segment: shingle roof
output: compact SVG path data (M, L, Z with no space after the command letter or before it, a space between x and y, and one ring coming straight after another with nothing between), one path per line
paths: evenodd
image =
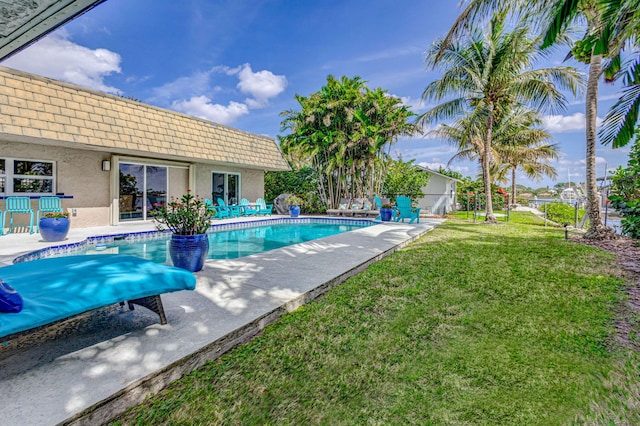
M46 143L75 147L81 145L86 148L121 154L150 156L150 157L232 165L267 170L289 170L288 165L274 139L225 126L201 119L134 101L0 66L0 139L9 141Z

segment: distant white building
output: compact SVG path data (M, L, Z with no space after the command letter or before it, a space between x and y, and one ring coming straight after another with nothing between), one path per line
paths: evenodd
M564 189L560 194L560 198L563 200L575 200L582 197L583 196L582 191L578 188L571 187Z
M462 181L421 166L415 166L422 170L430 176L428 184L422 189L424 196L418 200L417 207L421 207L421 213L429 215L444 215L456 209L456 197L457 183Z

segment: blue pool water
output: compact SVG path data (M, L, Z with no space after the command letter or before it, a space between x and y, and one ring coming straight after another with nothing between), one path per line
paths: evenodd
M338 234L373 225L376 222L365 220L352 221L346 220L307 220L275 220L244 224L240 227L213 226L209 234L210 249L208 255L208 259L232 259ZM149 237L144 239L124 236L109 237L93 237L88 243L63 246L47 249L42 253L32 253L17 261L32 260L36 258L63 255L114 253L136 256L159 263L171 263L168 250L170 238L169 233L145 233Z

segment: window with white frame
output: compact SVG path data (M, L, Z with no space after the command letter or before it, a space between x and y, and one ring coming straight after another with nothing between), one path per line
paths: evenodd
M50 161L26 159L0 158L0 193L8 195L51 195L55 193L55 163Z

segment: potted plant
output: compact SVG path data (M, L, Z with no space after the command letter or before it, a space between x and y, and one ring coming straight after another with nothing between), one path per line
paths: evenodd
M38 228L40 233L45 242L55 242L64 240L67 236L70 228L69 212L47 212L39 219Z
M210 226L210 222L216 211L208 207L204 200L189 191L178 200L172 197L166 207L161 207L151 213L156 224L157 229L161 231L170 230L172 234L169 250L172 261L175 266L194 272L201 270L208 255L209 243L207 232Z
M382 221L387 221L387 222L391 220L393 212L392 206L390 204L386 203L382 205L380 211L380 216Z
M291 194L285 198L285 203L290 206L289 207L290 216L293 217L297 217L300 213L302 203L303 205L303 200L298 196L294 194Z

